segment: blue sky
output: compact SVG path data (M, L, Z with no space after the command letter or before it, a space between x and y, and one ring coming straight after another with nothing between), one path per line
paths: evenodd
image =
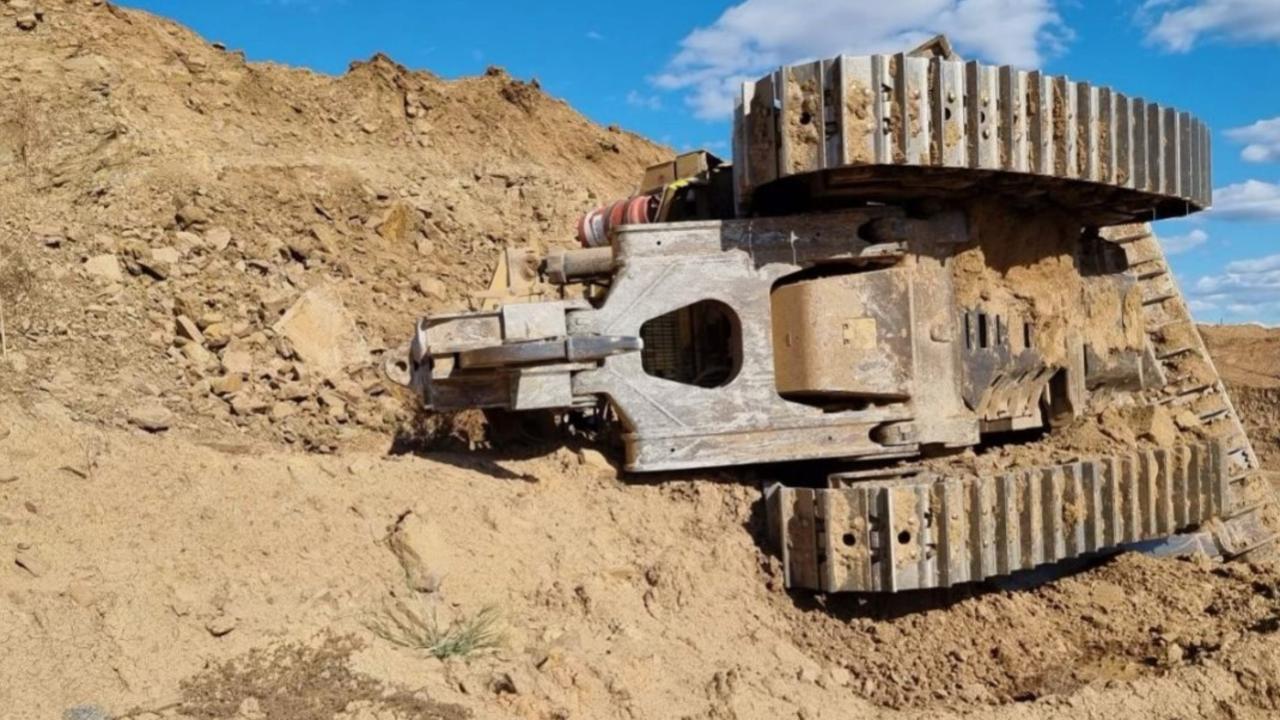
M1214 130L1215 210L1191 219L1161 222L1158 228L1194 310L1202 321L1253 321L1280 325L1280 31L1280 0L893 0L759 0L650 4L496 1L483 4L458 0L125 0L120 3L177 19L206 37L245 51L250 60L269 60L334 73L381 50L405 65L452 77L482 72L488 65L500 65L519 78L537 77L547 91L563 98L597 122L617 124L678 148L703 147L727 155L729 96L740 78L759 76L777 64L838 54L897 51L936 32L947 32L966 57L1046 69L1188 110L1205 120Z

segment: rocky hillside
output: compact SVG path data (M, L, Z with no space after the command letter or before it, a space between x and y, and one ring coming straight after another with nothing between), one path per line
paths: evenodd
M664 150L625 131L597 127L537 86L492 67L484 76L451 81L405 68L382 55L355 64L340 78L269 64L250 64L234 51L211 45L178 24L93 1L0 1L0 208L0 283L4 283L6 365L0 384L13 393L35 387L67 398L75 410L108 421L148 426L215 423L325 449L358 435L359 426L385 433L401 419L403 403L388 395L373 367L386 349L404 343L414 316L450 303L487 282L500 248L507 244L540 248L567 241L580 211L631 190L644 166L662 158ZM280 318L303 297L309 298L283 325Z

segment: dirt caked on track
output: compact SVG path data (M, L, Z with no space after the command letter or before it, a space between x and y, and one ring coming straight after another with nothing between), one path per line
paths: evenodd
M1269 717L1280 711L1280 565L1119 556L1033 590L974 589L882 599L788 594L764 539L758 489L738 472L622 477L597 447L519 443L490 447L462 422L428 443L408 404L376 370L419 314L459 306L488 280L502 246L544 248L569 241L577 213L631 190L642 168L668 151L620 129L597 127L537 87L498 70L452 82L375 57L338 77L247 61L170 22L94 0L0 0L0 635L0 715L16 718L193 718L389 720L395 718L1093 718ZM1266 463L1279 468L1280 374L1272 362L1280 333L1254 328L1208 328L1207 337ZM426 651L407 636L472 629Z

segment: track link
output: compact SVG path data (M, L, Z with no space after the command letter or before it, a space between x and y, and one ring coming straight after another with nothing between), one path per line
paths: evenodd
M887 592L952 586L1026 570L1129 543L1162 538L1200 525L1221 514L1230 494L1223 443L1216 441L1079 460L1063 464L1011 469L985 478L903 470L899 474L870 478L864 473L830 476L830 487L817 489L778 487L769 492L775 537L779 537L788 586L832 592Z
M1260 493L1250 485L1262 468L1242 423L1175 281L1158 240L1149 225L1108 228L1102 236L1123 248L1129 267L1128 273L1141 287L1144 328L1151 351L1165 380L1165 384L1153 391L1152 403L1166 405L1175 413L1180 424L1199 424L1206 435L1222 443L1226 453L1227 492L1215 538L1226 555L1239 555L1273 542L1277 536L1262 525L1261 510L1273 501L1269 490Z

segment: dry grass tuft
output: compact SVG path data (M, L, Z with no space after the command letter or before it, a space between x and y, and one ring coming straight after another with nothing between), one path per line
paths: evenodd
M0 246L0 355L8 356L8 334L9 324L32 298L36 285L33 272L25 256L16 246Z
M501 646L504 638L498 627L500 615L494 606L486 606L473 615L459 617L445 625L440 624L435 606L428 607L429 601L424 601L424 608L414 609L402 601L395 601L367 624L370 630L383 639L403 647L427 651L436 658L464 657Z

